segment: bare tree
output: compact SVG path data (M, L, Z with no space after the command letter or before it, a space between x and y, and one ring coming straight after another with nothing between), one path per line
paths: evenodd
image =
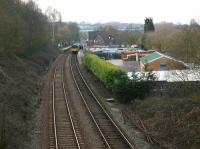
M55 24L56 22L60 22L61 24L61 18L62 20L61 13L59 11L54 8L50 7L48 7L46 11L46 15L47 15L52 27L52 40L54 44L55 38Z

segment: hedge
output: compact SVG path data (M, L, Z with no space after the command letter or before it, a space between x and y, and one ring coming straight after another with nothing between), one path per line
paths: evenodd
M127 103L136 99L142 99L150 94L150 92L153 88L152 83L153 85L152 81L155 80L154 75L150 72L147 76L143 75L139 76L134 73L133 72L132 79L129 79L126 72L122 70L118 67L106 61L101 59L97 56L93 54L89 53L85 53L83 61L89 70L90 70L101 80L108 89L110 89L118 100L123 103Z
M113 89L113 85L119 80L123 79L122 78L126 79L128 78L126 72L122 70L118 67L106 61L101 59L97 56L93 54L87 53L84 56L84 64L100 79L104 84L107 88L112 90Z

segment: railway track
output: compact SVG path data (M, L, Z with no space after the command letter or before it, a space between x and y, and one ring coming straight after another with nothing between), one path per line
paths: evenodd
M72 75L77 88L82 98L86 108L90 114L90 115L106 145L108 149L127 149L132 148L130 149L135 149L133 146L121 131L106 111L96 97L88 85L81 73L79 67L77 63L77 59L76 55L72 55L70 64L71 70Z
M56 66L54 73L52 85L52 92L51 109L52 113L50 115L50 128L51 130L49 135L50 137L50 141L49 145L50 145L49 149L76 149L85 148L84 145L83 139L81 137L76 117L73 117L73 115L71 111L66 93L64 79L64 66L66 58L66 55L63 55L57 63Z

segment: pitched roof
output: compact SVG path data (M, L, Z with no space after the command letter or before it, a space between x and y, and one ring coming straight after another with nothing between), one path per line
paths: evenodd
M176 59L170 56L166 55L163 54L156 51L155 52L148 55L140 59L143 64L146 64L154 61L163 57L166 58L176 61L183 64L185 67L189 68L187 64L186 64L182 61Z
M154 52L140 59L142 63L145 63L143 64L149 63L153 61L162 57L164 56L160 53L156 51L157 52Z

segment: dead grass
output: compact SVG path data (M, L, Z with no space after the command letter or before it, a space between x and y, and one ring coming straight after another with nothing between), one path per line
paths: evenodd
M138 101L129 106L128 111L140 117L148 128L149 133L157 139L163 145L167 148L176 149L198 149L200 146L200 98L197 96L190 96L192 97L178 98L169 98L165 97L165 98L152 97L147 99L143 101Z

